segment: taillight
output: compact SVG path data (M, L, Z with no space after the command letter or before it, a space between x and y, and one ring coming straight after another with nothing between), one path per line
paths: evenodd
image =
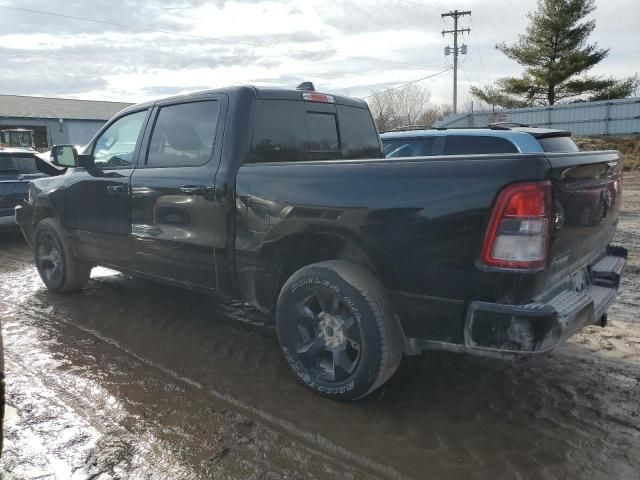
M482 262L486 265L492 267L515 269L538 269L546 266L549 247L551 220L551 183L547 181L514 184L504 189L499 195L490 220L485 237L482 252Z
M319 102L326 103L335 103L335 98L331 95L324 94L313 92L304 92L303 95L303 99L307 101Z

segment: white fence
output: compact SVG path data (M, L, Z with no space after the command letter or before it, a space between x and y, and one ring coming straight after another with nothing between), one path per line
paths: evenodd
M435 123L433 127L448 128L471 127L481 127L493 122L511 122L571 131L575 135L611 135L634 134L640 133L640 98L631 98L549 106L512 109L502 109L493 111L480 111L451 115Z

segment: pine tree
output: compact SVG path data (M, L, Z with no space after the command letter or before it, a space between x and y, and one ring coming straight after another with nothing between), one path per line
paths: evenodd
M501 78L492 86L481 88L472 87L471 94L486 102L506 107L540 105L612 98L621 98L631 95L638 86L638 75L621 80L583 75L587 71L607 57L610 49L600 49L597 43L588 44L588 39L595 27L595 20L585 18L595 10L595 0L538 0L537 10L528 14L529 24L525 33L512 45L501 43L495 46L498 50L525 67L523 76Z

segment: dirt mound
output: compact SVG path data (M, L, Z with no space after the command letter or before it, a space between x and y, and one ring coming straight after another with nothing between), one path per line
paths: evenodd
M625 155L625 170L640 170L640 135L629 135L627 136L619 136L575 137L574 140L581 150L619 150Z

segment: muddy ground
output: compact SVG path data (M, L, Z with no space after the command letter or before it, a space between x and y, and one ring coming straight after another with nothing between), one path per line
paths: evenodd
M589 327L549 357L529 365L436 352L405 359L395 377L372 397L354 404L335 403L308 392L295 383L279 353L273 329L260 315L242 305L132 278L103 269L95 269L89 286L83 293L60 296L45 291L33 267L29 249L18 235L0 235L0 315L5 342L8 401L5 450L0 463L1 478L91 479L161 479L222 478L226 479L371 478L640 479L640 176L627 175L618 240L630 248L631 256L619 299L611 310L608 328Z

